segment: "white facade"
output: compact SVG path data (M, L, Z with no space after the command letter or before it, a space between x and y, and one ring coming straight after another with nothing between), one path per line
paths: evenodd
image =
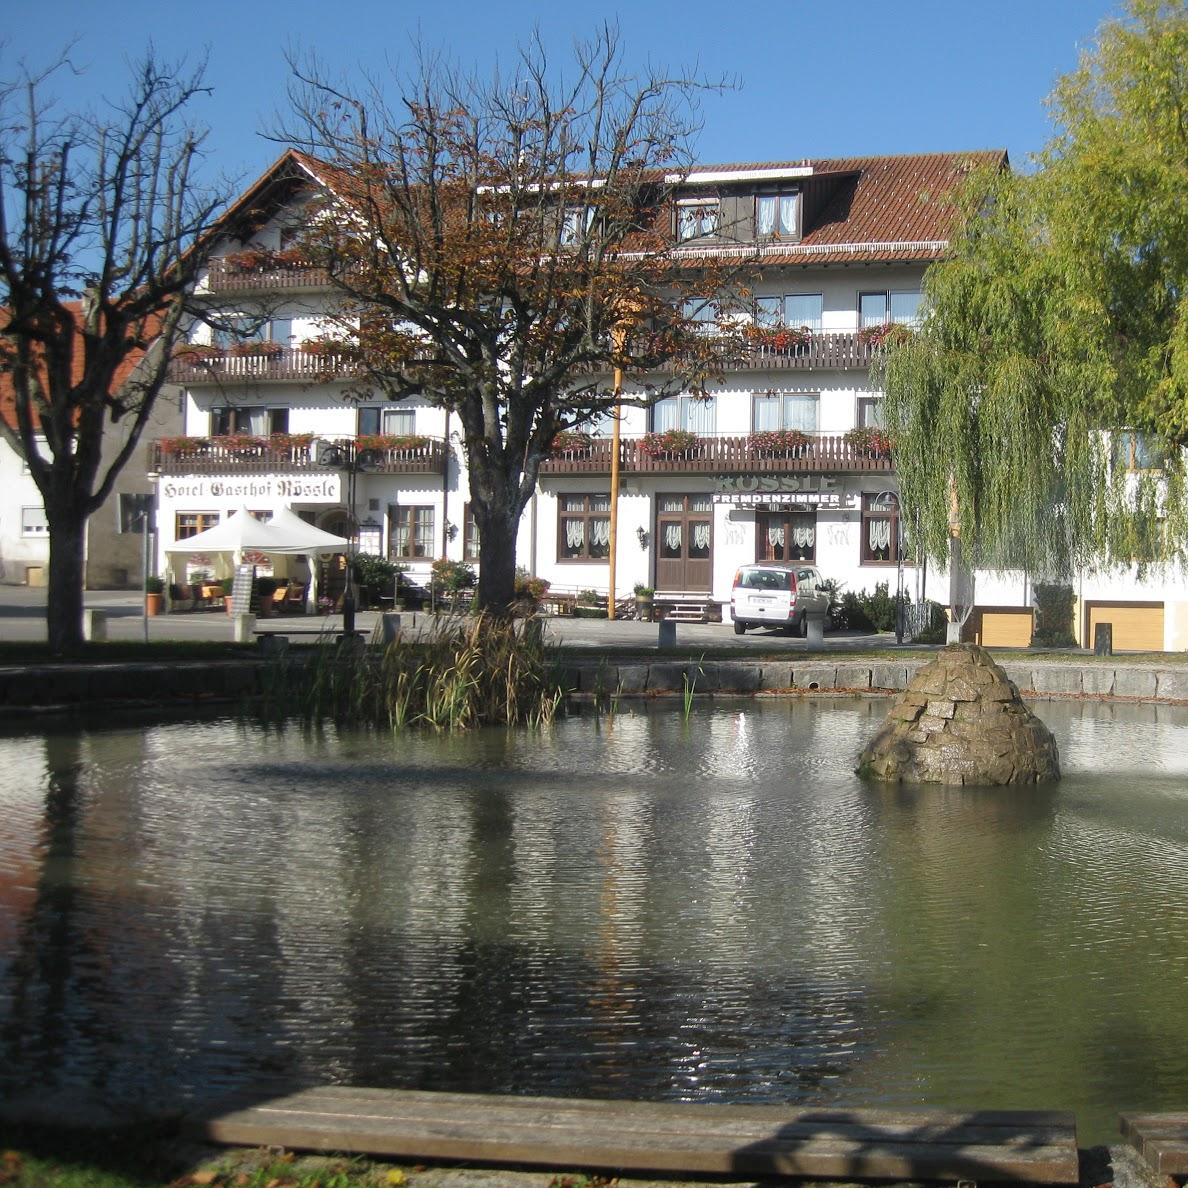
M754 320L809 327L814 347L767 364L762 350L715 385L707 403L686 394L651 409L624 407L615 594L625 598L637 584L656 588L658 599L697 600L720 609L729 603L732 575L739 566L773 554L809 561L848 591L871 590L878 583L946 602L946 575L899 564L896 483L890 464L844 441L848 431L877 422L879 392L872 387L863 327L915 320L924 268L943 246L922 233L899 245L876 227L871 242L825 244L794 259L795 246L765 263L754 283ZM174 377L186 390L183 434L200 442L157 454L161 571L169 566L169 545L242 507L261 514L289 505L319 526L340 534L357 531L358 548L407 565L413 581L426 582L433 559L478 560L466 513L469 494L459 424L443 411L416 399L396 404L353 391L309 345L332 335L322 317L328 295L300 266L283 265L282 299L256 334L273 354L235 354L185 368ZM559 455L546 462L520 527L516 561L560 592L608 591L609 470ZM1181 574L1150 580L1084 574L1080 581L1078 631L1089 634L1089 604L1121 601L1158 603L1163 647L1188 646L1188 594ZM283 252L287 230L301 217L299 196L245 243L230 240L216 248L206 290L223 313L255 313L260 292L280 279L275 264L254 290L249 270L231 262L248 246ZM379 469L357 474L353 492L347 472L316 464L317 441L360 440L376 433L424 443L388 450ZM1029 611L1034 593L1025 577L982 574L977 579L977 605L1001 614ZM706 450L652 464L641 450L643 435L670 428L692 430ZM773 429L804 431L813 444L807 453L755 464L751 435ZM225 560L193 558L172 565L171 580L184 582L196 568L226 572ZM236 433L257 443L238 450L227 444ZM607 444L597 440L593 453L609 461ZM740 183L749 175L726 170L722 176ZM872 174L894 159L872 159Z

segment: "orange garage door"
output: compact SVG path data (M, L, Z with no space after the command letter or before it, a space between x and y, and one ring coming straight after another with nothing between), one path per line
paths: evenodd
M986 610L981 612L980 642L984 647L1029 647L1031 642L1033 623L1032 610L1028 609Z
M1112 623L1112 643L1115 650L1162 651L1164 646L1164 608L1162 603L1091 603L1087 603L1088 631L1084 644L1088 647L1093 647L1096 626L1100 623Z

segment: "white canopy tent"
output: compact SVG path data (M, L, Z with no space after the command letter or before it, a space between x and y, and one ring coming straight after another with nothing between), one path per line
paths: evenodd
M233 566L241 565L244 552L258 552L278 556L312 555L316 556L348 552L349 541L318 528L303 520L287 505L274 512L270 521L259 520L242 506L211 528L168 546L165 553L230 553ZM317 567L311 564L307 606L317 606Z

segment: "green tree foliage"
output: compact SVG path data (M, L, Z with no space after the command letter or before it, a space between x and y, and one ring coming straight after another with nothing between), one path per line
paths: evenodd
M1123 19L1103 24L1096 44L1057 86L1049 101L1057 131L1030 174L974 175L963 197L965 217L948 259L931 268L924 284L931 315L916 338L889 353L884 378L904 502L919 511L921 542L931 558L947 558L951 518L959 522L968 561L993 568L1021 566L1058 575L1083 562L1157 562L1182 555L1188 535L1181 445L1188 443L1188 66L1188 12L1182 0L1132 0ZM1138 432L1160 437L1156 468Z

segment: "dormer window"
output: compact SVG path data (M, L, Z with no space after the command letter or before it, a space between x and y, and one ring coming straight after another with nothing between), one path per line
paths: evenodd
M798 223L798 190L767 193L756 195L756 235L758 239L795 239L799 238Z
M680 199L677 203L677 240L682 243L695 239L717 235L719 227L720 204L718 198L698 198L694 199Z

